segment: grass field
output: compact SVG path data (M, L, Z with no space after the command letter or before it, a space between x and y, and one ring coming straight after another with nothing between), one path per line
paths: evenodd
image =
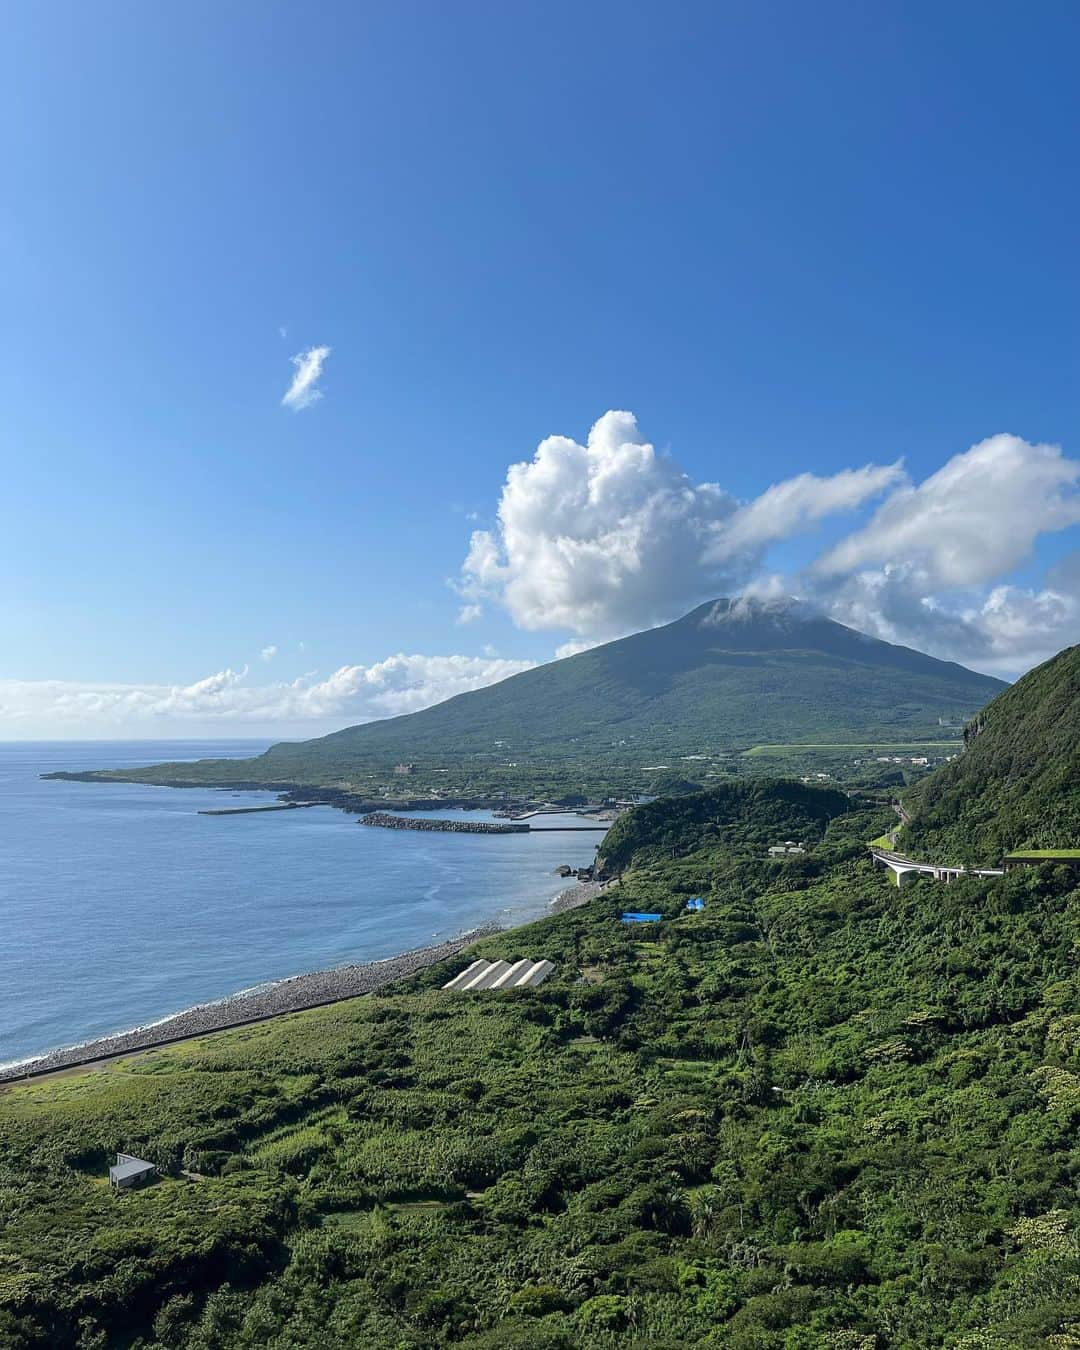
M1057 858L1080 859L1080 849L1038 849L1034 850L1027 850L1013 851L1007 854L1007 858L1022 859L1049 858Z

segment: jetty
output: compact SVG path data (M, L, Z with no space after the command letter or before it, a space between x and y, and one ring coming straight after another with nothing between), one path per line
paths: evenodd
M453 820L442 818L421 818L397 816L387 812L377 811L361 816L358 823L362 825L401 830L434 831L480 834L522 834L530 831L529 825L507 822L492 822Z
M302 802L287 802L262 805L201 809L196 813L207 816L218 816L241 815L294 810L314 807L323 804L315 801L306 801Z
M610 823L605 824L588 824L528 826L529 832L575 832L586 831L606 833L610 828Z
M362 825L403 830L434 831L481 834L519 834L535 832L606 832L611 827L607 824L562 824L538 826L516 821L502 821L492 822L412 817L405 817L382 811L374 811L361 816L358 823Z

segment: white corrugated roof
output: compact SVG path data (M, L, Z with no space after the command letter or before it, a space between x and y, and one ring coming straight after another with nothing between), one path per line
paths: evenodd
M490 964L471 978L462 988L466 991L489 988L501 975L510 969L510 963L503 960L500 960Z
M482 969L486 969L490 963L481 959L473 962L462 972L444 985L443 989L454 989L463 987L468 981Z
M504 960L492 962L481 960L475 961L457 976L444 984L443 989L457 991L499 990L513 988L536 988L548 977L554 968L554 964L548 960L520 959L512 965Z
M535 963L517 979L513 987L517 988L538 987L548 976L554 968L553 963L547 960L542 960Z
M516 962L500 975L490 987L494 989L509 987L515 984L520 976L534 964L530 959L523 959Z
M110 1181L117 1181L140 1175L154 1170L154 1164L149 1162L133 1158L129 1158L125 1161L109 1167Z

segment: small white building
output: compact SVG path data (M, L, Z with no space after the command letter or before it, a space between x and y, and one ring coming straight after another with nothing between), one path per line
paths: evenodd
M128 1189L145 1184L156 1175L156 1166L150 1162L122 1153L117 1153L115 1165L109 1167L109 1183L115 1189Z

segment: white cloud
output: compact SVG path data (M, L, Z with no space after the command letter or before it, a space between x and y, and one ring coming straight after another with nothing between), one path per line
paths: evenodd
M518 626L529 629L564 628L592 637L610 635L664 619L687 600L696 599L702 584L701 554L713 526L736 509L733 499L712 484L694 485L673 461L662 456L640 435L634 417L626 412L608 412L592 427L585 446L560 435L542 440L531 461L510 466L499 505L497 531L475 530L463 568L462 593L474 602L485 596L499 597Z
M958 454L920 484L911 483L900 462L847 469L826 477L804 473L774 484L749 502L739 502L716 483L693 483L673 460L654 451L629 412L608 412L594 425L584 445L557 435L542 441L531 461L511 465L501 493L496 528L473 531L458 587L468 609L487 599L501 604L522 629L568 629L582 640L559 646L556 656L676 617L701 600L726 593L770 598L799 592L819 608L863 631L987 669L1014 674L1076 639L1080 596L1080 565L1033 588L1014 585L1010 573L1030 558L1039 535L1080 524L1080 466L1054 445L1030 443L1012 435L995 435ZM884 496L868 520L828 549L800 575L778 575L767 568L769 547L840 513L855 511Z
M756 551L766 544L789 537L833 514L852 510L904 480L903 465L899 462L881 467L873 464L825 477L805 473L773 485L751 502L740 508L724 526L706 552L707 561L728 558L741 552Z
M493 656L432 656L400 653L370 665L345 665L321 680L314 673L293 681L258 684L248 681L248 671L227 669L185 686L0 680L0 735L21 738L53 736L92 738L119 734L145 736L220 734L226 727L271 735L308 734L416 710L531 668L536 662Z
M263 661L266 662L272 661L277 654L279 648L274 644L269 644L262 649L260 654Z
M807 474L773 487L746 507L715 483L693 483L677 464L644 439L631 412L609 411L594 424L584 445L559 435L542 440L532 460L510 466L500 499L497 529L474 531L458 588L466 599L498 598L518 626L529 629L567 628L594 641L670 619L703 598L748 581L758 567L763 544L877 495L900 476L899 466L869 466L825 479Z
M991 663L1005 669L1014 668L1017 655L1027 658L1033 651L1044 659L1080 635L1080 597L1049 589L1036 590L1003 585L993 588L981 606L964 614L965 620L980 627L989 646Z
M331 351L330 346L316 346L297 354L290 358L295 370L291 384L282 399L282 404L296 412L305 409L323 397L322 392L316 386L321 376L323 366Z
M1066 458L1058 446L1031 443L1004 433L987 439L956 455L920 485L906 484L894 491L864 526L839 542L812 566L804 580L810 593L834 616L866 632L1006 676L1015 675L1076 640L1080 623L1080 574L1063 567L1040 588L1010 585L1007 575L1031 557L1038 536L1080 524L1080 464Z
M922 569L932 585L948 588L989 583L1017 566L1029 556L1037 536L1080 523L1079 464L1064 457L1059 446L1029 443L1013 435L996 435L953 457L919 486L907 485L892 493L865 526L837 544L815 566L822 575L848 574L870 563L916 565Z
M913 565L888 565L881 569L857 573L808 592L831 617L869 634L1010 679L1076 641L1080 633L1080 589L1027 588L1006 584L952 594L936 594L929 573Z
M573 639L559 645L556 649L554 654L556 661L591 649L599 644L596 640L582 639Z
M476 621L482 617L483 611L482 605L475 603L468 603L461 606L457 618L458 625L467 625Z

